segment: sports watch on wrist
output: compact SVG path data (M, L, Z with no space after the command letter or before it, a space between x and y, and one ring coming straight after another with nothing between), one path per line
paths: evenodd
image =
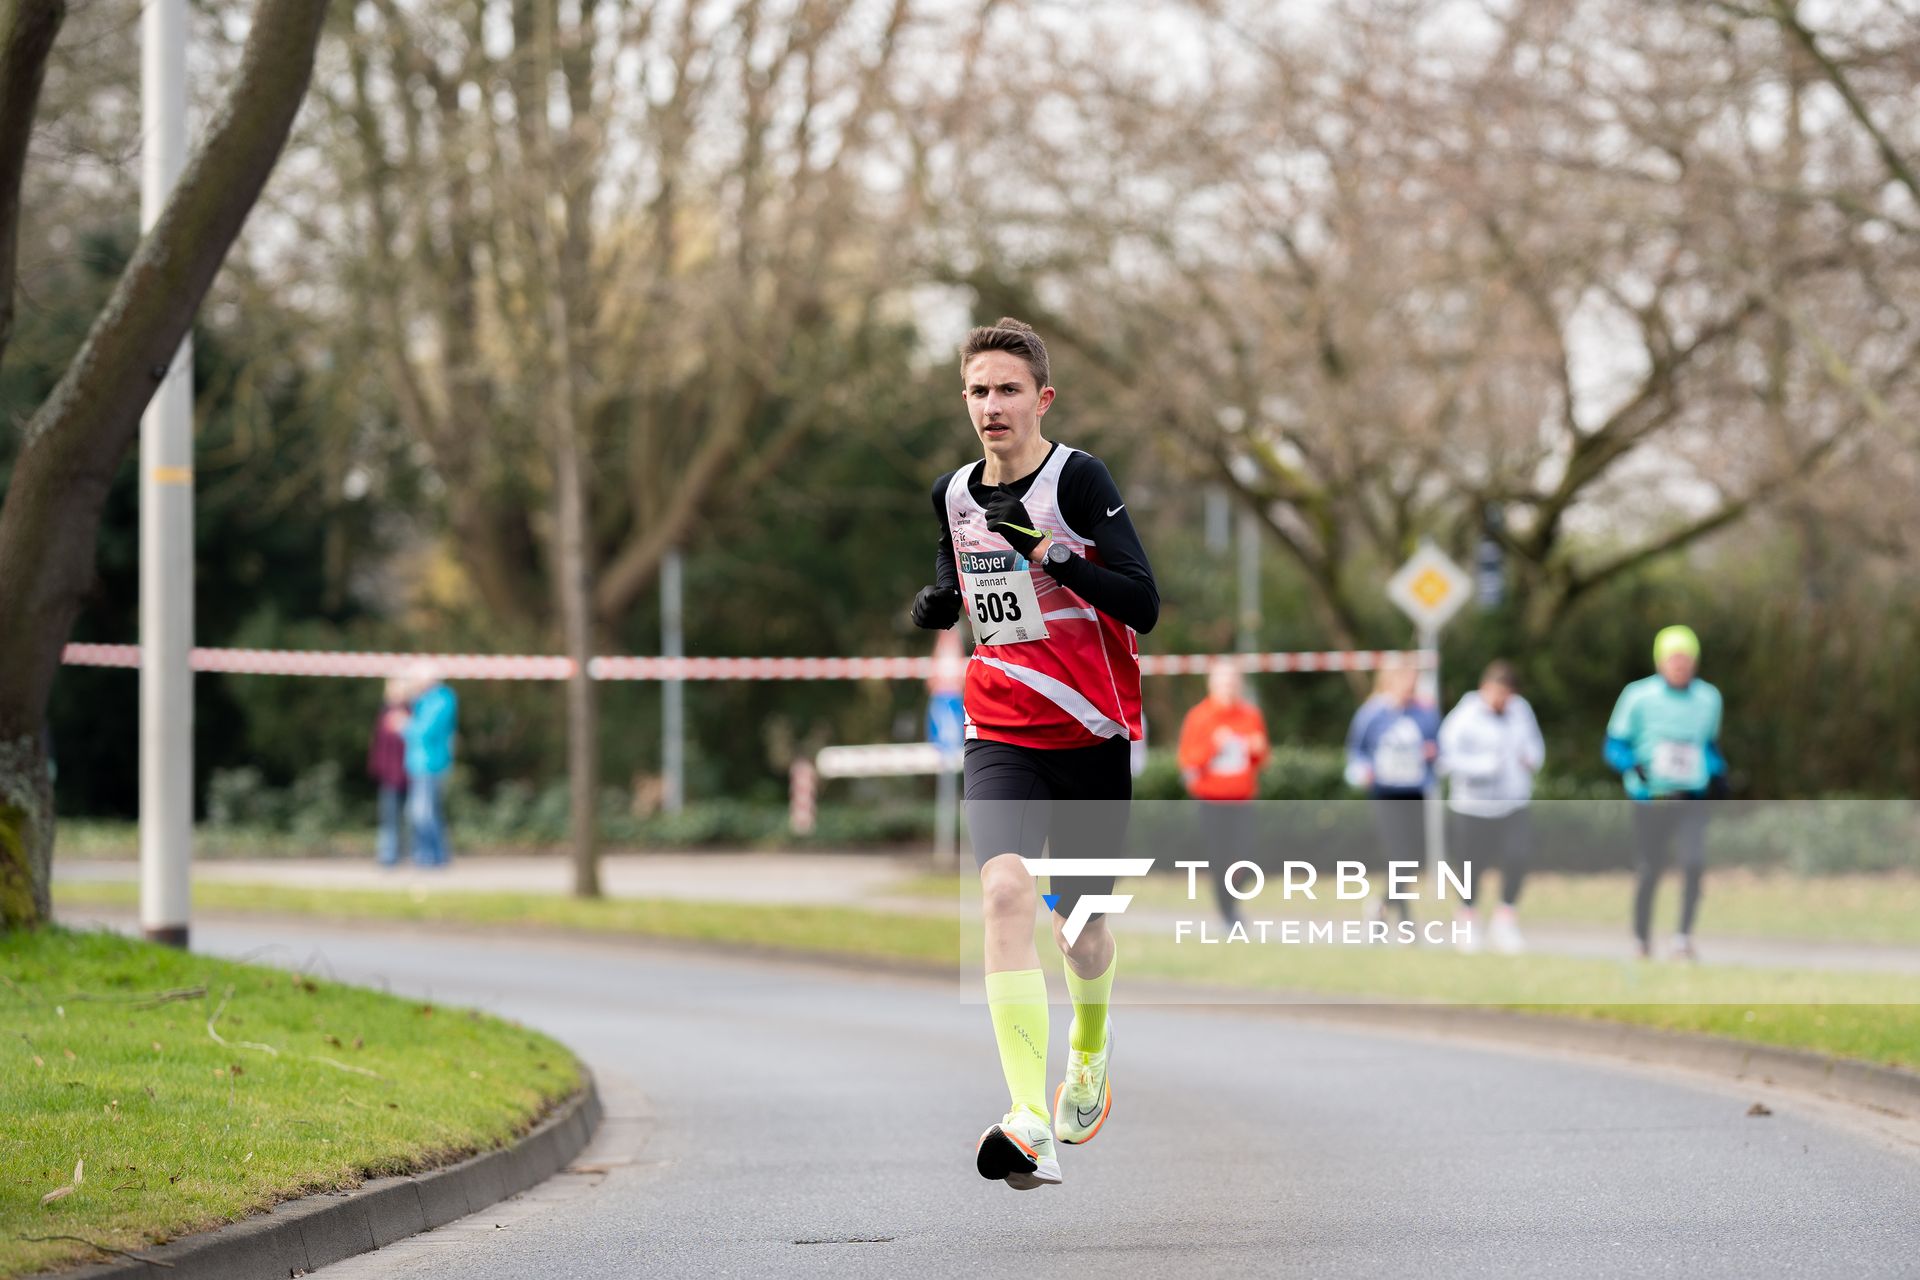
M1049 547L1044 560L1044 567L1049 569L1063 565L1072 558L1072 553L1069 548L1059 541L1054 541Z

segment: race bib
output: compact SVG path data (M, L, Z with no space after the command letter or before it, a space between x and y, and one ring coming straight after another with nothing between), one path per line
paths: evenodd
M1209 772L1218 775L1237 775L1245 772L1250 768L1251 758L1245 739L1238 733L1225 729L1216 732L1214 753L1209 763Z
M1396 788L1415 788L1425 785L1427 771L1423 737L1417 725L1411 721L1402 719L1387 730L1375 747L1373 764L1375 785Z
M1425 781L1425 761L1420 749L1399 746L1381 748L1375 755L1375 783L1384 787L1407 788L1421 786Z
M1654 744L1649 775L1656 781L1683 786L1693 786L1698 784L1703 774L1701 747L1696 743L1676 741L1664 741Z
M970 624L977 644L994 645L1045 640L1048 635L1033 582L1033 574L1025 560L1012 551L960 552L958 565L962 578Z

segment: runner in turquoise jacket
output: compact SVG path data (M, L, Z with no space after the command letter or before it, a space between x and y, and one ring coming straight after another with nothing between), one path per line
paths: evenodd
M1635 802L1633 815L1637 869L1634 926L1641 956L1650 956L1651 905L1676 844L1683 875L1683 901L1675 954L1689 960L1697 958L1692 939L1704 871L1707 808L1698 801L1725 794L1727 766L1719 745L1724 702L1718 689L1696 676L1700 650L1698 637L1686 626L1671 626L1657 634L1654 646L1655 674L1633 682L1624 688L1609 721L1603 753L1608 764L1622 774L1627 793Z

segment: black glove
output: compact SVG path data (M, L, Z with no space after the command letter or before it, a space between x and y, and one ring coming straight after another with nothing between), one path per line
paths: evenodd
M959 591L949 588L945 589L935 586L927 586L916 595L910 610L911 621L919 628L944 630L953 627L957 621L961 610L961 597Z
M1034 527L1032 520L1020 499L1003 491L997 491L984 508L988 530L1001 534L1023 557L1029 558L1046 535Z

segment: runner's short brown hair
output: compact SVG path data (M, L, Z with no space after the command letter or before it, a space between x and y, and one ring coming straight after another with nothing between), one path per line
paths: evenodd
M977 355L991 351L1004 351L1024 359L1035 379L1036 390L1050 386L1050 373L1048 355L1044 344L1034 329L1023 321L1010 317L1002 317L993 324L972 329L960 349L963 377L968 363Z
M1517 671L1512 663L1504 659L1495 659L1486 666L1481 677L1481 683L1494 683L1499 684L1513 691L1517 691L1519 684Z

